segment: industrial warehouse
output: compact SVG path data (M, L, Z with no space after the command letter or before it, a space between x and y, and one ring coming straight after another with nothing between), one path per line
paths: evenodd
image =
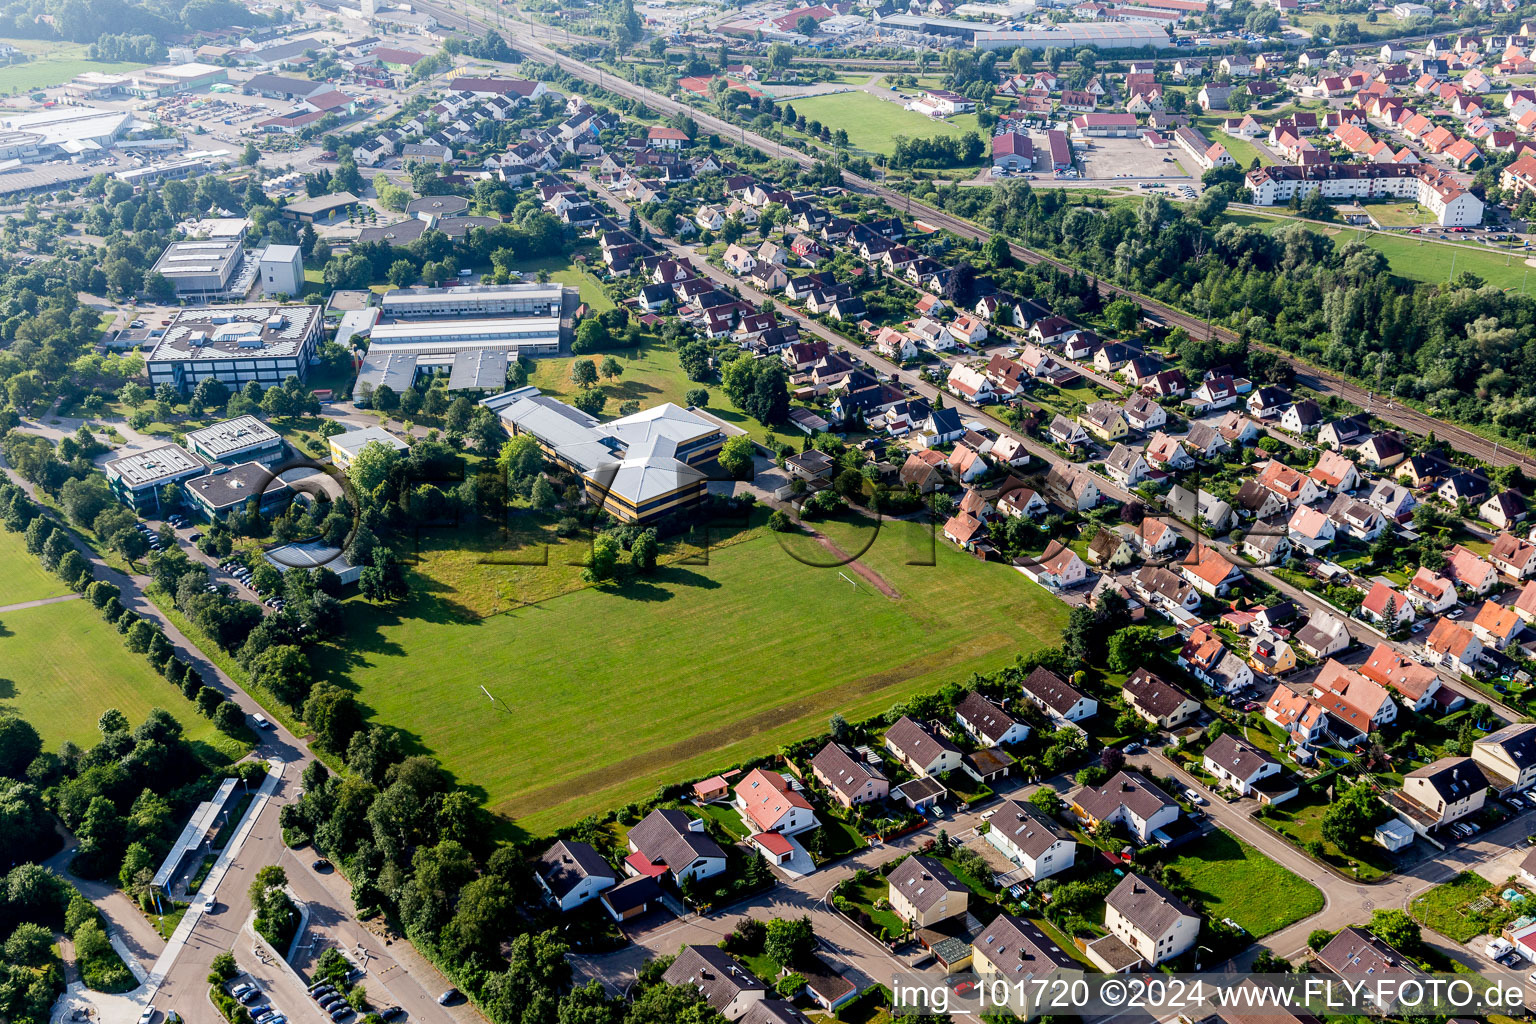
M411 386L419 372L443 365L450 368L449 390L495 391L504 386L510 359L558 355L561 349L562 327L561 312L569 290L558 284L523 283L449 288L420 288L392 291L383 297L381 308L368 311L373 323L353 336L369 338L354 389L354 398L362 398L384 385L397 392Z

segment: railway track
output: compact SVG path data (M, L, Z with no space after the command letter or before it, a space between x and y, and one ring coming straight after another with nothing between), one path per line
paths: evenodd
M1450 446L1494 466L1514 465L1536 472L1536 459L1402 404L1374 395L1370 390L1265 344L1251 343L1293 366L1297 381L1320 394L1333 395L1398 428L1426 436L1432 433ZM684 113L709 132L749 144L772 156L792 160L804 167L814 166L815 159L702 110L559 54L523 30L526 22L506 21L505 26L520 49L584 81L635 100L665 114ZM876 196L892 207L935 227L983 243L992 232L900 193L869 179L844 171L845 181L856 190ZM1130 299L1171 326L1181 327L1192 336L1237 341L1236 333L1136 292L1101 280L1097 285L1103 297ZM418 3L442 23L471 33L494 26L471 19L434 3ZM1029 265L1048 264L1064 272L1079 273L1081 268L1009 241L1012 258Z

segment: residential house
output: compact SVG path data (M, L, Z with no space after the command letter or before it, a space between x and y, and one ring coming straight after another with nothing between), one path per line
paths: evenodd
M1284 501L1287 507L1316 503L1325 494L1311 478L1287 466L1278 459L1271 459L1262 469L1256 479L1260 486L1274 493Z
M1193 947L1199 935L1201 918L1161 883L1135 873L1126 875L1105 899L1105 929L1136 953L1146 965L1151 966L1179 956Z
M1360 542L1368 543L1376 539L1386 527L1385 517L1375 508L1346 494L1337 494L1327 507L1326 512L1341 533Z
M1292 551L1291 540L1285 529L1279 526L1261 522L1245 533L1239 548L1243 555L1259 565L1267 566L1282 562L1289 558Z
M1463 471L1454 473L1439 485L1437 492L1442 499L1454 506L1463 500L1475 506L1485 500L1489 492L1488 484L1485 480L1471 473Z
M1180 807L1164 790L1137 772L1124 770L1117 773L1099 787L1085 786L1074 792L1067 800L1074 815L1089 829L1096 829L1105 822L1124 825L1128 832L1144 843L1153 841L1153 833L1177 820L1180 814Z
M1496 538L1488 556L1488 561L1500 571L1519 580L1536 574L1536 544L1503 531Z
M1171 729L1198 716L1202 708L1201 703L1188 693L1144 668L1138 668L1123 684L1122 692L1127 707L1158 728Z
M1504 490L1491 495L1479 508L1479 514L1486 520L1500 530L1506 530L1515 524L1524 520L1527 515L1527 503L1522 494L1512 490Z
M1412 622L1416 615L1415 606L1400 591L1385 580L1378 580L1367 594L1361 604L1359 613L1362 618L1377 624L1390 633Z
M1223 693L1233 693L1253 685L1255 679L1252 667L1239 656L1230 650L1217 638L1209 626L1196 627L1177 657L1178 663L1201 681Z
M1498 570L1488 561L1458 543L1446 553L1446 568L1445 575L1457 585L1480 595L1485 594L1495 586L1498 581Z
M661 977L665 984L694 989L713 1010L729 1021L741 1020L755 1004L768 1000L769 989L730 954L714 945L685 945Z
M1389 469L1401 463L1407 455L1407 450L1402 441L1395 433L1383 432L1374 435L1361 444L1357 450L1362 461L1369 467L1379 471Z
M1483 643L1471 629L1450 618L1440 618L1423 642L1423 649L1427 659L1432 664L1443 667L1454 673L1475 676L1482 673L1478 661L1483 649Z
M1263 779L1281 774L1283 768L1275 758L1230 731L1224 733L1208 745L1203 753L1202 763L1205 770L1226 787L1236 791L1241 796L1258 795L1262 803L1269 802L1263 794L1257 792L1256 785Z
M1150 396L1139 392L1132 395L1127 399L1123 408L1123 416L1130 428L1142 433L1160 429L1166 425L1167 417L1164 408Z
M1093 435L1106 442L1113 442L1123 439L1129 433L1129 426L1120 408L1111 402L1101 401L1090 404L1078 417L1078 422Z
M841 744L830 742L810 760L811 771L834 801L846 808L885 799L889 792L889 781L882 772L867 760L857 756Z
M983 985L994 978L1010 984L1027 983L1035 979L1044 979L1059 970L1077 970L1078 963L1045 935L1038 925L1024 918L1002 912L972 941L972 971L979 975Z
M1128 489L1133 489L1148 478L1150 467L1141 453L1117 442L1104 463L1106 474L1113 480Z
M1514 723L1473 741L1472 757L1498 795L1529 789L1536 781L1536 723Z
M820 824L809 801L790 780L780 773L754 769L734 787L735 805L748 825L758 834L773 833L788 836L816 827Z
M1405 980L1424 975L1410 958L1364 928L1352 926L1343 929L1316 953L1315 968L1321 972L1349 978L1370 978L1372 984L1388 985L1387 991L1395 993ZM1379 1013L1397 1016L1397 1001L1395 997L1388 1003L1383 1003L1376 1008Z
M1087 560L1094 565L1107 568L1119 568L1134 563L1136 556L1136 549L1130 540L1121 531L1101 528L1087 545Z
M678 885L688 880L701 880L724 872L726 868L726 853L704 832L704 821L690 817L682 811L657 808L628 831L627 840L630 853L624 863L631 874L655 877L668 873Z
M1047 433L1051 441L1070 449L1088 442L1088 435L1080 423L1074 421L1059 413L1054 416L1048 427Z
M903 716L887 729L884 744L907 768L918 775L931 776L941 775L958 767L962 752L946 739L907 716Z
M548 898L562 911L569 911L596 898L605 890L617 885L618 877L610 864L589 844L573 840L560 840L541 855L535 869L535 879Z
M927 928L947 919L965 914L970 890L963 884L936 858L914 853L888 874L888 898L892 909L901 919L914 928Z
M1195 589L1213 598L1225 596L1229 589L1242 580L1242 572L1218 551L1210 546L1197 543L1180 565L1180 572Z
M1090 473L1079 467L1064 463L1054 463L1046 476L1046 490L1051 499L1072 511L1085 512L1097 506L1101 498L1101 494Z
M1008 713L989 699L973 691L966 696L956 708L956 719L961 728L973 738L979 746L988 748L1020 742L1027 738L1030 731L1028 725Z
M1180 575L1166 568L1155 566L1142 566L1132 572L1131 579L1135 591L1149 605L1173 614L1179 612L1190 613L1200 606L1200 593L1183 581Z
M1158 431L1149 439L1145 453L1145 458L1151 467L1166 472L1175 472L1194 468L1196 463L1177 438Z
M1536 622L1536 580L1527 583L1512 606L1524 621L1528 623Z
M1310 434L1319 429L1324 421L1324 417L1320 408L1315 401L1309 399L1291 405L1280 416L1280 426L1287 431L1300 434Z
M1287 534L1293 545L1303 548L1312 554L1316 554L1331 544L1336 537L1336 528L1332 519L1322 512L1309 506L1300 505L1292 514L1287 524Z
M1400 796L1409 803L1410 825L1420 824L1430 829L1439 828L1478 811L1484 806L1490 781L1472 758L1451 756L1442 758L1404 775ZM1393 803L1394 810L1401 805Z
M1457 604L1458 598L1455 584L1453 580L1421 566L1410 581L1406 592L1409 600L1413 602L1423 614L1437 614L1448 610Z
M1492 600L1484 602L1471 624L1472 631L1485 647L1504 651L1524 631L1525 623L1517 611Z
M1397 694L1400 703L1416 712L1423 712L1435 702L1435 696L1441 689L1439 677L1434 669L1404 655L1389 643L1381 641L1372 651L1369 657L1359 668L1361 674Z
M1067 870L1074 865L1077 844L1070 833L1043 811L1029 803L1007 800L994 809L984 838L1023 872L1022 878L1035 882Z
M1005 485L999 492L996 502L997 511L1005 515L1032 519L1044 514L1049 506L1039 494L1030 488L1018 484L1011 486Z
M1311 696L1320 702L1332 720L1347 730L1331 729L1341 740L1353 734L1363 735L1376 728L1391 724L1396 718L1397 706L1383 686L1330 658L1311 684Z
M1039 559L1032 559L1026 556L1020 556L1014 560L1015 567L1034 581L1050 589L1066 589L1085 581L1087 577L1087 566L1076 552L1059 541L1054 540L1049 543Z
M1352 642L1347 624L1342 618L1327 612L1316 612L1293 636L1297 646L1305 653L1315 659L1321 659L1346 650Z
M1296 670L1298 664L1293 648L1286 639L1267 629L1262 629L1257 632L1250 646L1248 665L1254 672L1268 676L1282 676Z
M1407 488L1390 480L1380 480L1372 488L1365 501L1380 511L1387 520L1399 523L1406 521L1411 515L1413 509L1417 504L1417 500Z
M1164 519L1150 515L1145 517L1135 527L1127 526L1120 527L1144 557L1155 557L1169 552L1175 549L1180 539L1177 531Z
M1353 492L1360 484L1359 472L1353 461L1338 451L1322 451L1317 463L1308 474L1318 485L1330 493Z
M1023 686L1023 695L1036 704L1059 727L1067 723L1076 723L1091 717L1097 713L1098 703L1095 699L1082 693L1055 674L1042 667L1036 667L1026 679Z

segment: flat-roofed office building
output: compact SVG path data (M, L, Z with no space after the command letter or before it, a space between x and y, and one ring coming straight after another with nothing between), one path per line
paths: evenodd
M209 297L222 295L229 290L244 262L244 250L240 240L224 238L172 242L163 252L153 267L153 272L160 274L172 283L178 297Z
M162 511L161 490L166 484L176 484L207 472L207 464L199 457L174 444L168 444L160 447L133 453L108 461L103 468L111 490L121 500L137 511L158 513Z
M189 450L211 463L235 465L254 461L269 465L279 461L285 453L285 444L282 436L253 415L245 415L185 433L185 441Z
M151 390L166 382L183 394L190 393L201 379L213 377L236 389L254 380L265 388L281 383L291 375L304 381L323 335L323 315L319 305L241 305L214 307L195 307L179 310L147 358Z
M494 316L559 317L564 289L560 284L520 283L503 285L485 285L445 288L419 288L395 290L385 294L381 304L384 318L464 317L471 318Z
M210 522L219 521L243 512L253 504L257 504L262 514L274 514L285 508L296 492L287 483L272 474L268 467L258 462L249 462L235 466L218 466L206 474L188 480L182 485L191 506L201 517Z

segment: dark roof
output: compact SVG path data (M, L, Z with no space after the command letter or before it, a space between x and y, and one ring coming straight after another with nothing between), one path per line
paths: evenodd
M831 786L844 794L850 796L859 792L869 779L884 780L885 776L871 764L856 757L844 747L834 742L830 742L810 760L811 765L826 778Z
M1195 699L1185 691L1143 668L1138 668L1122 686L1125 693L1135 698L1137 706L1159 718L1172 714L1187 701Z
M904 715L888 728L885 741L905 758L922 765L928 765L941 752L958 752L958 748L946 739L933 733L923 725Z
M1147 935L1163 936L1180 917L1194 917L1199 916L1158 881L1132 873L1127 875L1105 899L1106 906L1112 907Z
M1008 800L1001 804L995 811L990 823L991 829L1007 837L1010 842L1031 858L1037 858L1059 841L1072 841L1072 836L1049 815L1031 803Z
M691 986L697 989L708 1004L722 1014L742 992L766 991L766 986L728 953L714 946L686 945L662 977L670 985Z
M935 432L943 434L962 430L963 426L957 410L951 407L946 407L941 409L933 410L931 414L931 418Z
M1204 752L1204 757L1227 770L1235 777L1246 780L1250 778L1265 765L1277 763L1271 756L1228 731L1209 744Z
M1447 804L1455 803L1487 788L1489 781L1477 764L1469 757L1446 757L1406 774L1403 778L1424 779Z
M725 852L704 833L692 831L689 825L692 819L681 810L655 809L631 829L628 835L629 840L643 856L654 864L664 864L674 872L685 869L695 860L701 858L725 858Z
M968 889L937 859L921 855L913 855L899 865L888 876L889 884L907 899L920 914L935 905L944 893L968 893Z
M978 693L970 692L956 708L956 714L973 728L993 742L999 742L1008 731L1018 724L1018 720Z
M1377 978L1387 975L1406 975L1422 973L1398 951L1379 938L1358 927L1352 926L1344 929L1317 953L1317 962L1331 973L1342 975L1370 975Z
M1054 673L1042 667L1038 667L1031 672L1024 684L1024 692L1060 714L1066 714L1084 695Z
M973 941L973 946L1006 977L1021 976L1025 977L1045 975L1057 968L1076 969L1077 963L1045 935L1037 925L1023 918L1004 913L995 918Z
M616 880L616 873L608 863L591 845L579 841L563 840L556 843L540 857L538 873L557 899L562 898L589 877L607 878L611 881Z
M1096 820L1101 820L1114 814L1119 807L1124 806L1143 821L1147 821L1164 808L1177 806L1176 802L1162 789L1137 773L1121 771L1100 787L1085 787L1072 796L1072 803Z
M617 914L623 914L660 900L663 894L659 884L651 875L639 875L628 879L604 891L601 896L602 901Z

